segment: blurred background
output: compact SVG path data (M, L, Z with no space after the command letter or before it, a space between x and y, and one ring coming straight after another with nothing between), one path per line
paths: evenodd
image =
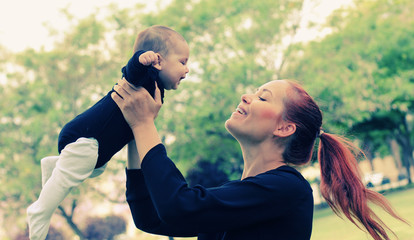
M366 186L384 194L402 216L414 224L413 154L414 144L414 2L410 0L333 1L329 0L224 0L90 1L29 1L0 2L0 127L0 239L27 239L26 208L37 198L41 188L40 160L46 156L57 155L57 137L64 124L90 106L107 93L121 76L121 69L131 57L134 40L138 32L151 25L167 25L181 33L190 45L189 74L177 90L167 92L164 105L156 122L170 156L185 175L191 185L215 186L228 180L240 178L242 166L241 153L238 144L225 130L224 123L238 105L242 94L252 91L269 80L290 78L298 80L320 105L324 113L324 128L326 132L345 135L364 151L366 156L360 158L361 176ZM111 161L105 173L97 178L88 180L72 192L55 213L48 239L173 239L148 234L135 229L125 198L125 150L121 150ZM350 223L333 214L319 195L319 168L315 156L311 164L299 169L314 188L315 212L312 240L339 239L350 240L369 239L367 235ZM414 240L414 229L388 217L378 209L378 214L394 231L401 240Z

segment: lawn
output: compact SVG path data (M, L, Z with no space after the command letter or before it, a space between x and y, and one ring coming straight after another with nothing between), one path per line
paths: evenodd
M314 214L313 230L311 240L373 240L367 234L360 230L348 220L344 220L335 215L330 208L324 208L326 209L316 210ZM399 221L394 219L377 207L374 207L375 211L388 226L394 231L398 238L389 233L390 239L409 240L414 240L414 188L391 193L385 195L397 212L413 226L407 225ZM176 240L194 240L197 238L173 238ZM163 239L167 240L169 238L166 237L162 238L150 238L153 239Z
M372 239L367 234L360 230L348 220L344 220L335 215L330 208L315 211L313 231L311 240L365 240ZM412 225L410 226L392 218L380 209L381 208L374 207L376 213L394 232L398 237L398 238L389 233L390 239L409 240L414 240L414 189L410 189L392 193L386 195L387 198L398 213Z

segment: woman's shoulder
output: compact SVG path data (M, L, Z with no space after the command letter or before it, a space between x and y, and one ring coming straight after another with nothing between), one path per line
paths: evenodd
M290 166L284 165L279 167L259 174L255 176L246 178L251 180L253 179L257 179L276 178L282 177L283 178L292 178L300 180L306 180L299 171L292 167Z
M267 172L269 174L280 175L292 177L295 177L301 180L306 180L299 171L292 167L287 165L283 165L285 166L281 166L275 169L271 170Z
M268 171L251 178L252 181L255 181L265 185L273 186L277 188L283 188L293 190L294 188L297 192L299 190L307 192L312 192L309 182L305 179L299 171L294 168L290 166L285 165Z

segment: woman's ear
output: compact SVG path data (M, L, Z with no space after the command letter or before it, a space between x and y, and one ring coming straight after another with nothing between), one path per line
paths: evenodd
M157 62L155 62L151 65L158 70L161 70L161 68L162 70L161 63L163 60L162 56L158 53L156 53L157 58Z
M273 133L275 136L282 137L287 137L295 133L296 129L296 125L294 123L288 122L284 122L275 127L277 128L275 130Z

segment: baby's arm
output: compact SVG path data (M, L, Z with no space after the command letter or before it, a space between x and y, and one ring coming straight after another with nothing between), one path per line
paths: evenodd
M144 51L140 50L134 53L134 54L128 62L126 66L122 68L123 77L130 83L136 87L143 86L153 97L155 92L155 86L154 81L157 81L159 87L161 92L161 100L163 99L164 93L164 88L161 81L158 81L158 75L161 68L160 62L161 64L162 57L159 53L155 53L152 51Z
M151 65L155 66L155 65L159 64L160 57L161 57L159 53L156 53L152 51L147 51L143 53L139 56L139 61L142 65L147 66Z

